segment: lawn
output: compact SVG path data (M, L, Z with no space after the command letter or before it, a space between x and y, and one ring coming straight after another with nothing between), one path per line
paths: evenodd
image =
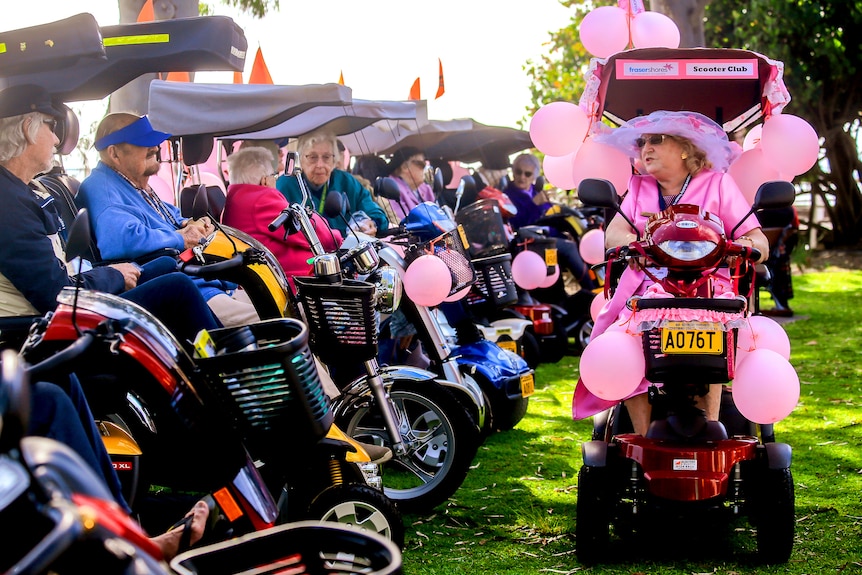
M404 552L404 572L411 575L584 573L609 574L654 574L829 573L862 573L862 398L862 271L827 271L794 277L796 321L784 325L793 345L791 359L801 381L801 399L794 413L775 425L777 439L793 446L793 472L796 494L796 541L790 561L785 565L763 566L755 562L753 535L745 521L733 526L729 540L703 546L695 543L708 526L695 524L684 527L690 536L683 545L674 537L658 537L657 545L636 551L616 545L606 564L589 568L580 565L574 552L577 544L574 533L578 470L581 464L580 444L590 438L591 421L571 421L570 409L579 358L568 356L557 364L538 367L537 388L527 415L514 430L491 436L480 449L467 480L451 500L431 514L405 516L408 534Z

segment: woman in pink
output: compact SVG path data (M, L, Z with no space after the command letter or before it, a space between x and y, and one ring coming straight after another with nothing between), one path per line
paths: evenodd
M228 157L230 185L227 190L227 196L222 218L223 223L246 233L263 243L279 261L289 280L294 276L308 276L312 270L308 261L313 255L303 233L297 233L286 236L283 228L270 232L268 226L288 205L287 199L275 188L276 175L273 171L273 155L270 150L260 147L246 147L235 152ZM328 251L335 250L342 240L340 232L331 229L320 215L313 213L311 219L323 246Z
M754 214L746 218L750 205L726 170L738 154L719 125L699 113L658 111L645 116L632 119L620 127L596 136L595 141L617 148L640 162L642 174L632 176L621 210L635 225L642 236L649 215L681 203L697 205L723 220L727 234L740 220L747 219L736 229L734 241L759 249L764 258L768 253L768 243ZM616 321L623 320L632 313L625 307L630 296L643 294L652 282L639 269L627 268L623 273L613 296L597 317L591 337L597 337ZM636 433L644 435L650 421L650 406L646 393L648 383L645 379L625 402ZM578 420L612 407L616 403L595 397L579 380L573 400L573 417ZM605 234L605 248L627 245L638 239L635 231L618 213L608 225ZM711 386L700 407L705 408L708 420L718 420L721 386ZM722 270L716 280L720 286L730 290L731 285L727 270Z
M424 155L418 148L408 146L399 149L394 153L388 163L389 176L397 183L401 192L399 200L390 200L391 206L398 220L393 224L398 224L412 208L423 202L435 202L433 189L424 180L424 172L426 165L426 160Z

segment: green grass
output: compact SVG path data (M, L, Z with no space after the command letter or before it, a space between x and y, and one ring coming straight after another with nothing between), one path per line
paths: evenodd
M795 277L793 307L799 319L785 326L793 345L791 360L799 375L802 389L799 406L788 418L776 424L777 439L793 446L797 533L793 554L788 564L766 567L753 562L754 540L746 522L733 526L737 529L728 546L697 552L671 546L661 554L642 555L616 546L608 564L587 568L576 561L574 532L578 469L581 465L580 444L590 438L591 421L571 421L570 409L579 358L567 357L555 365L542 365L537 372L537 388L526 417L514 430L493 435L484 443L464 484L447 504L439 506L432 515L405 515L408 534L403 556L404 572L411 575L584 573L610 574L791 573L862 573L862 321L862 272L822 272ZM692 525L689 530L696 533L700 526Z

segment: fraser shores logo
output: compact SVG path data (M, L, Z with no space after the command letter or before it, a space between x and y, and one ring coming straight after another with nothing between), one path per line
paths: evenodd
M757 78L757 64L755 60L726 61L707 60L691 61L682 60L660 61L624 60L617 62L617 78Z

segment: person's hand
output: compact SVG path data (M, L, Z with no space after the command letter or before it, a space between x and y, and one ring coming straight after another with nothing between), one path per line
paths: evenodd
M204 234L209 234L213 232L215 228L211 220L208 216L204 216L196 220L188 219L183 223L183 227L187 227L191 226L200 228Z
M359 226L359 231L363 233L371 236L375 236L378 229L376 224L373 220L369 219L363 222Z
M198 501L184 517L185 521L182 521L165 533L150 539L160 548L166 562L172 559L179 553L185 531L190 529L190 538L187 534L187 540L189 546L196 544L203 537L209 514L209 507L205 501Z
M204 226L197 223L190 223L177 231L183 236L185 249L191 248L200 244L203 239L207 238L209 234Z
M277 174L271 174L262 177L260 183L261 186L272 188L276 188L276 184Z
M112 264L108 267L114 268L122 274L124 279L125 289L127 291L136 287L139 278L141 274L141 267L133 263L119 263L117 264Z

